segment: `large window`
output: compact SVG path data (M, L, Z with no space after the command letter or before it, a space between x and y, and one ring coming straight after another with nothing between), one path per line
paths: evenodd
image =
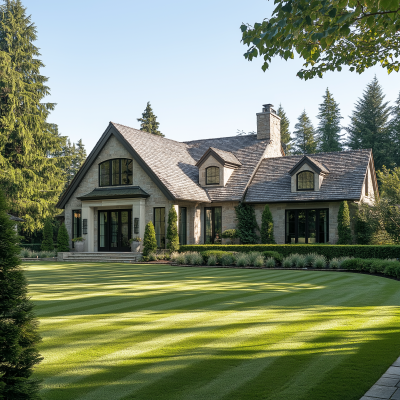
M158 208L154 208L154 225L157 243L157 247L163 249L165 248L165 208L163 207L156 207Z
M187 208L185 207L179 207L179 241L180 245L186 245L187 243Z
M99 186L111 186L128 185L132 184L132 159L114 159L103 162L99 165Z
M304 171L297 174L297 190L302 191L310 191L314 190L314 173L308 171Z
M220 182L220 174L219 167L209 167L207 168L206 169L206 184L208 185L215 184L219 184Z
M205 227L204 234L205 232L204 244L221 243L222 223L222 207L213 207L211 208L205 208Z
M325 243L329 241L329 222L328 209L300 210L286 210L286 226L285 243L306 243L310 244L315 243Z
M72 239L83 236L82 235L81 222L81 210L74 210L72 211L73 215ZM72 241L72 248L74 248L74 241Z

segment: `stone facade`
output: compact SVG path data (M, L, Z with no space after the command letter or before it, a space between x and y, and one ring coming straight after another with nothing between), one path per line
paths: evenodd
M199 184L204 187L212 187L225 186L233 172L235 168L231 168L224 166L211 155L200 165L199 170ZM206 185L206 169L209 167L218 167L220 174L219 184L213 185Z

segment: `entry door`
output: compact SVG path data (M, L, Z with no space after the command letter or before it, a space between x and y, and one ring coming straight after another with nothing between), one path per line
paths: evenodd
M213 207L211 208L205 208L205 215L204 244L221 244L222 222L222 207Z
M131 210L108 210L106 211L99 211L98 244L99 251L130 251L129 239L131 238Z

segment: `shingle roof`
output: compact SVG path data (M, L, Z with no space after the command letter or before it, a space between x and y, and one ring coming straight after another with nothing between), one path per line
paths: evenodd
M229 151L225 151L217 148L211 147L209 148L216 153L224 162L231 164L238 165L238 166L242 165L235 155L231 152Z
M79 200L98 200L103 199L126 198L146 198L151 196L143 190L137 186L125 186L123 187L118 187L96 188L91 192L85 195L78 197Z
M256 135L244 135L242 136L224 137L220 138L199 140L191 141L186 143L189 154L197 161L201 158L206 151L210 147L231 153L235 156L242 165L241 167L235 169L225 187L217 187L205 189L211 201L239 201L244 193L245 188L264 152L269 140L259 140Z
M8 214L8 215L10 219L11 220L17 222L24 222L24 220L18 217Z
M294 165L292 169L289 172L290 175L292 175L305 163L311 164L311 166L314 165L318 170L318 172L329 173L328 169L321 163L314 158L311 157L307 155L305 155L300 159L298 163Z
M301 160L303 156L290 156L274 158L268 158L263 160L249 187L245 197L246 202L262 203L304 201L323 201L353 199L358 201L361 197L361 191L369 161L372 153L370 149L352 151L325 153L313 154L312 158L316 161L324 165L329 169L329 173L324 178L320 191L291 192L291 178L289 171Z

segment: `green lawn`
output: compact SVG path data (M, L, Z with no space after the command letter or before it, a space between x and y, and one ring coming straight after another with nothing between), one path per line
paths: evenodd
M358 400L400 354L400 282L384 278L358 274L314 271L288 271L186 268L163 265L31 263L25 265L32 298L35 303L43 341L39 348L45 360L36 368L35 377L43 379L43 398L56 400L185 399L189 400L300 399Z

